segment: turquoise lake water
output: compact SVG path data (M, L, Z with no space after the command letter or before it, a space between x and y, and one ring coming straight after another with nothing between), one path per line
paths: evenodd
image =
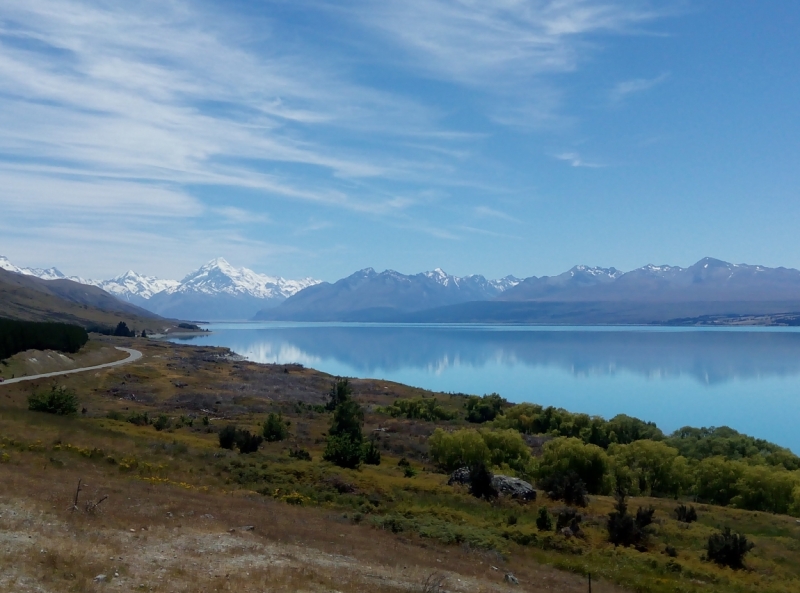
M682 426L730 426L739 431L772 441L800 453L800 328L746 328L576 327L441 325L255 323L222 323L208 325L211 334L191 338L191 343L227 347L253 361L267 363L298 363L340 376L381 378L438 391L477 394L496 392L514 402L534 402L607 417L623 413L656 422L666 433Z

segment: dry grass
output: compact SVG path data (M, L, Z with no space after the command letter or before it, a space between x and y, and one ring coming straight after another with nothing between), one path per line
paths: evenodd
M112 476L88 461L76 471L35 468L28 464L0 466L0 480L5 486L0 497L0 591L238 591L341 591L346 592L421 591L433 581L431 575L440 575L447 591L505 591L504 571L513 571L522 584L522 590L547 590L568 593L586 591L583 578L533 564L505 563L494 555L407 540L343 520L338 513L292 506L251 494L200 492ZM79 475L87 483L80 495L86 500L109 496L96 513L69 511ZM98 574L107 574L108 582L99 584L93 580ZM617 590L602 586L594 591ZM253 531L241 529L252 524Z

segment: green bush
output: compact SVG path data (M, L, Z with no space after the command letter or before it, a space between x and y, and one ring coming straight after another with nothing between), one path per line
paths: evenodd
M444 409L435 398L419 398L415 399L398 399L389 406L379 409L379 411L387 414L393 417L404 417L408 419L418 419L430 421L440 421L453 419L456 416Z
M469 429L450 432L437 428L428 441L430 455L434 462L447 471L453 471L465 466L470 467L480 464L489 464L491 460L491 454L482 436L477 430Z
M165 414L160 414L157 419L153 423L153 427L158 431L162 431L170 426L170 420Z
M470 493L477 498L492 499L497 498L498 493L493 484L493 475L483 463L478 463L470 467L469 488Z
M678 450L662 442L647 440L638 440L626 445L612 444L607 451L616 465L620 465L628 469L634 481L635 491L644 495L664 495L677 496L691 485L691 475L687 460L679 454Z
M643 547L646 541L647 536L644 529L652 523L655 510L651 507L644 509L640 507L635 516L629 515L624 494L618 493L614 510L609 515L607 526L609 541L615 545Z
M147 411L140 413L133 412L127 419L128 422L133 424L137 426L146 426L150 424L150 420Z
M364 444L363 455L362 453L363 462L368 465L380 465L381 459L381 455L380 451L374 442L370 440L370 442Z
M263 437L268 442L277 442L285 440L289 434L287 425L289 421L284 421L282 415L273 413L270 413L267 418L263 426Z
M566 504L584 507L588 504L586 486L575 471L570 470L565 472L554 472L547 477L539 481L537 485L547 493L548 497L554 500L563 500Z
M289 451L289 456L296 459L306 461L311 461L312 459L310 453L306 449L300 448L294 448Z
M237 430L236 425L227 425L218 434L220 448L232 450L236 444Z
M546 443L539 464L537 474L540 481L546 479L555 474L565 474L569 472L574 472L586 486L586 490L591 494L599 494L608 490L608 483L610 476L610 463L607 454L598 446L584 443L576 438L562 438L552 440Z
M240 453L245 454L256 452L263 441L263 438L259 435L253 434L246 430L237 430L236 437L236 445L240 452Z
M78 403L75 392L64 387L52 386L50 391L42 393L36 392L28 397L28 410L42 412L59 415L71 415L76 413L78 409Z
M744 535L737 533L731 533L730 527L726 527L722 532L711 535L708 540L706 553L707 559L721 565L729 567L733 569L740 569L744 567L743 562L744 557L754 546L753 542L748 542Z
M697 521L698 517L694 506L688 506L681 504L674 510L677 520L680 522L687 523L691 523Z
M362 443L353 441L350 436L346 434L334 435L328 437L326 447L323 454L323 459L331 462L341 467L355 469L359 467L362 461L363 453Z
M339 404L351 398L352 393L352 389L347 378L338 378L333 383L329 391L329 400L324 408L329 411L334 411Z
M545 506L540 507L537 515L536 522L537 528L541 531L551 531L553 528L553 524L552 517Z
M509 403L498 394L494 393L482 397L476 396L468 396L465 406L467 413L466 417L469 422L476 423L485 423L493 420L502 413L503 409Z

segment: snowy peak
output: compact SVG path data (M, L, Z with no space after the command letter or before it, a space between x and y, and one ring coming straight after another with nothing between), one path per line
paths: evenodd
M63 279L67 277L56 268L52 267L47 269L35 268L21 268L15 265L4 256L0 256L0 268L12 272L35 277L45 280Z
M220 257L212 260L197 270L189 274L180 282L173 286L166 288L167 294L186 293L194 293L211 295L215 294L242 295L265 299L284 299L309 286L319 283L316 279L308 278L297 280L288 280L278 277L263 275L246 268L236 268Z
M165 280L150 276L146 276L139 274L132 270L130 270L125 273L109 280L97 282L91 281L87 282L95 285L124 300L149 299L156 294L180 284L177 280Z

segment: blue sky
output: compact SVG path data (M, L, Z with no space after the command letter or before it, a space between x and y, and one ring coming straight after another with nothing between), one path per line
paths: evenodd
M67 273L102 279L129 269L165 277L180 277L215 256L270 274L335 280L366 266L412 273L439 267L458 275L478 273L491 277L556 274L578 263L630 269L649 263L688 265L708 254L729 261L800 267L800 67L800 3L793 1L493 0L358 0L97 2L72 0L4 0L0 5L0 252L19 265L58 267Z

